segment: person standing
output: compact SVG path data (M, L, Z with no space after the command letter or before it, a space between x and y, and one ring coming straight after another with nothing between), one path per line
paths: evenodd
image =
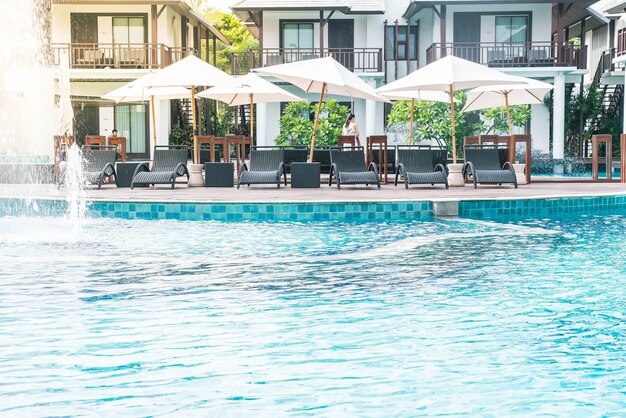
M360 142L358 125L356 124L355 115L352 113L350 113L347 118L346 122L342 127L342 135L347 136L354 136L356 141L357 146L361 146Z

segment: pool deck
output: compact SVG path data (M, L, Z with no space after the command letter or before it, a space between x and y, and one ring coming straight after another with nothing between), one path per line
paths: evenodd
M476 190L469 184L462 188L422 187L412 187L407 191L403 185L383 184L380 190L373 187L344 186L341 190L325 185L318 189L293 189L289 186L279 189L269 186L257 186L237 188L189 188L184 184L179 184L173 190L166 186L130 189L106 185L101 189L89 188L87 194L88 200L122 202L302 202L361 202L386 201L459 201L513 199L530 199L591 196L609 196L626 195L626 184L611 182L578 182L566 183L539 182L528 185L523 185L516 189L512 186L480 186ZM53 185L28 185L0 184L0 198L22 198L65 199L66 193L64 187L60 191Z

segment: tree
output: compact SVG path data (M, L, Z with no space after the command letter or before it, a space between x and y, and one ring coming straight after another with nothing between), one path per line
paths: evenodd
M276 139L276 145L309 145L311 141L313 129L315 112L318 104L305 101L292 102L287 105L280 120L280 125L281 133ZM322 104L321 113L318 124L316 139L316 145L322 147L336 145L338 136L342 134L342 126L349 111L347 106L341 105L335 100L330 99Z
M451 137L451 115L449 103L422 101L415 101L413 131L411 137L411 143L435 140L440 143L447 145L448 149L452 150ZM455 93L455 117L457 149L462 152L463 138L467 136L489 133L498 134L508 134L508 126L506 116L506 112L504 108L487 109L482 111L464 113L460 112L466 103L466 96L461 90ZM388 131L396 133L407 142L411 100L401 100L394 103L388 116ZM513 126L524 126L530 117L530 111L528 106L512 106L511 110L512 122Z

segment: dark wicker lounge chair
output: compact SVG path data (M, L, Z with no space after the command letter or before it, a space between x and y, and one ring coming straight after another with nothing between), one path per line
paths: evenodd
M366 184L364 185L375 184L380 190L380 184L378 172L375 163L370 163L366 170L365 157L362 147L350 150L344 149L331 149L330 153L331 161L331 166L329 178L329 186L332 185L333 176L336 180L337 188L340 189L341 185L350 184Z
M151 170L147 162L139 165L135 170L131 184L131 190L136 185L140 185L171 184L171 188L175 188L176 179L185 175L187 176L187 180L189 180L189 172L187 168L187 163L189 155L189 150L184 148L182 149L155 149L153 162Z
M237 189L242 184L276 184L277 188L280 188L281 176L284 176L284 184L287 185L287 180L284 159L284 150L280 149L252 149L250 159L250 169L245 162L241 167L238 180Z
M471 175L474 183L474 188L477 188L477 183L486 184L496 184L501 185L505 183L513 183L516 189L518 186L513 165L507 161L501 167L498 148L494 146L478 145L465 147L465 165L463 171L464 176Z
M104 147L104 146L99 149L92 149L84 148L83 153L85 164L84 174L87 181L91 184L97 184L99 190L105 180L116 176L115 166L116 156L116 147ZM60 180L59 187L62 182L64 180Z
M446 168L441 164L433 164L433 153L430 147L426 148L411 148L398 146L397 151L398 164L394 184L397 186L399 176L403 177L406 190L410 185L417 184L444 184L447 190L448 185Z

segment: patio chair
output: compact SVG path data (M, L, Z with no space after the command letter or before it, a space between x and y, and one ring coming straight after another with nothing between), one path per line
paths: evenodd
M137 185L171 184L172 189L175 187L176 179L185 175L187 176L187 180L189 180L189 172L187 167L187 163L189 155L189 150L184 148L176 149L155 149L153 162L151 170L147 162L138 165L134 173L131 185L131 190Z
M408 189L410 185L417 184L443 184L448 189L448 185L446 168L441 164L434 165L433 160L433 151L429 148L412 148L398 147L397 152L397 159L398 163L396 171L394 186L397 186L399 177L402 176L405 184L405 188Z
M368 186L375 183L380 190L380 182L378 172L376 165L371 162L366 169L365 157L364 152L362 147L358 147L350 150L344 149L330 149L331 167L329 177L329 185L330 187L334 176L336 180L337 188L339 190L342 184L364 184Z
M97 184L99 189L100 189L105 179L109 179L116 176L115 166L116 156L117 156L116 147L107 147L107 149L90 150L86 150L83 154L85 162L85 169L84 173L87 180L90 184Z
M478 183L485 184L496 184L501 185L505 183L513 183L516 189L518 186L513 165L507 161L501 167L500 165L498 148L493 146L469 146L465 147L465 164L463 170L464 177L471 174L475 189Z
M250 157L249 168L245 162L241 166L239 174L237 188L242 184L246 184L249 186L252 184L276 184L277 188L280 188L281 180L281 176L284 177L284 184L287 185L287 180L284 159L284 149L252 149Z

